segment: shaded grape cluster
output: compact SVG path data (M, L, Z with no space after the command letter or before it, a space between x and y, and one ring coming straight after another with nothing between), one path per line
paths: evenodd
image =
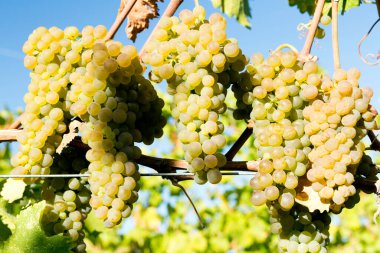
M329 242L329 224L331 223L331 219L328 213L316 211L311 213L306 207L296 204L291 210L285 211L278 207L274 206L269 207L271 226L272 233L279 234L279 252L294 253L324 253L328 252L326 247Z

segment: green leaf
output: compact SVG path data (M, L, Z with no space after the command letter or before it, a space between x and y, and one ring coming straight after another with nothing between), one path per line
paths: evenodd
M221 5L222 4L222 0L211 0L212 4L213 4L214 8L219 8Z
M361 1L359 0L343 0L339 1L339 10L340 10L342 15L347 11L351 9L351 8L358 7L361 3Z
M21 211L16 220L16 227L14 232L4 244L4 248L2 252L23 253L65 253L70 252L71 245L68 238L62 235L47 236L42 229L40 225L40 219L45 207L45 201L33 205L22 211Z
M7 225L3 223L3 222L0 218L0 250L6 240L10 237L12 233L11 232L11 231Z
M89 213L85 221L85 225L86 229L90 232L100 232L106 230L106 227L105 227L103 222L95 216L94 212L93 211Z
M324 14L322 15L326 15L329 14L332 7L332 4L330 3L325 3L323 9L322 13Z
M315 11L316 1L314 0L289 0L289 5L292 6L296 5L301 13L305 13L306 11L309 15L313 15L314 9ZM342 15L347 11L355 7L361 6L360 5L362 1L360 0L340 0L339 3L339 11L340 11ZM323 9L323 14L329 14L329 13L331 9L331 2L326 2Z
M251 16L249 4L249 0L211 0L214 7L217 8L221 7L221 11L228 15L230 17L235 17L239 23L247 28L251 28L249 19Z
M242 0L244 1L240 1L240 5L239 14L237 17L238 22L244 26L250 29L251 28L250 23L251 22L247 19L251 17L249 4L248 0Z
M236 1L230 1L226 0L228 1L224 1L224 12L230 17L237 17L239 15L240 7L240 6L242 2L241 0L240 2L240 5L237 4L236 5Z

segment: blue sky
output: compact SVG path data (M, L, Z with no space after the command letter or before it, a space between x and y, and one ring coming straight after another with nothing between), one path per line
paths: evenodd
M23 56L21 49L30 32L38 26L57 26L61 28L74 25L80 28L86 25L92 25L103 24L110 27L114 20L119 4L118 0L108 1L95 0L89 1L68 0L62 1L36 0L37 1L15 0L13 1L0 1L0 33L2 38L0 42L0 108L7 106L13 110L24 106L22 98L27 89L28 81L28 70L24 69L22 60ZM296 28L299 23L306 23L311 18L306 14L300 14L296 7L289 7L286 0L269 1L257 0L250 1L252 10L252 29L249 30L241 26L233 19L229 18L227 29L229 37L237 38L245 54L250 56L256 52L261 52L266 55L282 43L289 43L301 50L304 40ZM347 68L355 66L362 70L361 86L372 86L375 91L375 98L373 102L377 107L380 103L379 97L380 93L377 83L380 78L380 66L371 67L364 64L360 59L357 52L357 43L377 18L377 11L375 5L363 5L348 12L344 16L340 16L340 28L339 32L342 67ZM331 45L330 26L326 30L326 36L324 40L318 40L311 52L319 56L319 62L324 69L331 73L333 68ZM380 49L378 41L380 32L375 30L363 47L365 53L372 52L376 53ZM146 31L140 34L135 44L140 49L150 32ZM200 3L205 6L208 14L218 10L212 7L210 0L201 0ZM125 43L132 43L126 39L123 26L115 38ZM186 0L181 8L193 8L193 1ZM159 7L163 10L168 0L164 4L160 3ZM152 27L157 21L150 26Z

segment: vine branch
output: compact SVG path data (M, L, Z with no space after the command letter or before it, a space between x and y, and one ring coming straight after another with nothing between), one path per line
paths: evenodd
M312 22L310 26L304 46L300 54L300 58L302 59L308 58L309 55L311 50L314 39L317 29L319 21L321 17L325 0L318 0L315 11L313 17Z
M380 142L377 138L375 134L371 129L369 132L368 130L368 136L371 142L370 147L371 151L372 150L380 151Z
M109 30L106 36L105 35L105 40L107 40L112 39L124 21L132 9L137 0L128 0L123 9L121 13L118 14L113 24Z
M338 38L338 6L339 2L338 0L334 0L333 2L332 0L332 38L333 54L334 68L339 70L340 66L339 45Z
M232 146L225 155L227 161L232 161L235 156L245 143L252 134L252 127L248 126L247 127L244 131L243 131L241 135Z
M138 159L137 158L136 163L153 169L159 173L174 173L178 170L185 170L189 164L184 160L179 160L168 158L161 158L143 155ZM218 169L222 171L257 171L260 160L253 161L227 161L226 165ZM357 178L354 183L357 188L367 193L375 193L377 192L375 184L376 184L376 180L371 180L367 179ZM0 130L0 142L9 142L16 141L17 135L23 130ZM73 141L69 143L69 146L77 147L78 148L88 150L89 148L87 145L81 142L80 137L76 137ZM187 180L192 180L195 178L191 175L187 176L177 175L179 176L167 176L163 177L170 179L175 178L177 182ZM372 145L378 145L380 148L380 143L372 131L369 131L368 135L371 140L375 140ZM380 171L380 167L376 166L377 170Z

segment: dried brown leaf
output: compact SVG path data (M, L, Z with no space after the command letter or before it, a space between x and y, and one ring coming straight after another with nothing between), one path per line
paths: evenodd
M137 1L128 16L128 24L126 28L127 37L133 41L136 41L137 34L148 28L150 20L158 16L159 16L157 2L162 2L162 0L137 0Z

